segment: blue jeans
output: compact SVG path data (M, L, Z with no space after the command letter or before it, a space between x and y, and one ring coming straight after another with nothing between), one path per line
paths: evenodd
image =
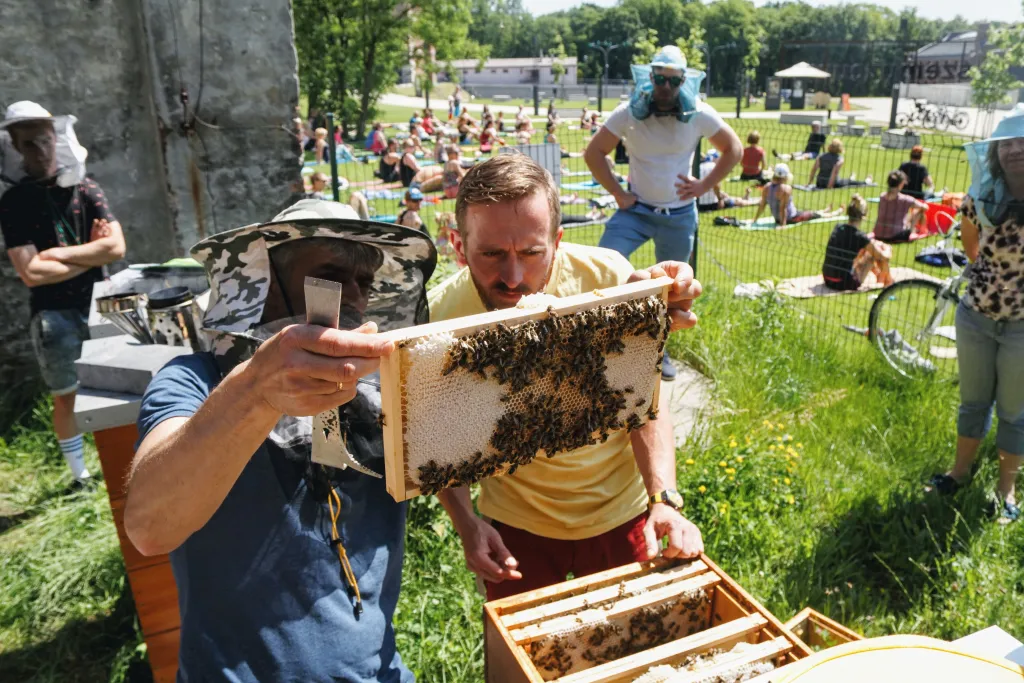
M996 321L961 304L956 313L957 354L959 365L961 401L958 418L958 436L980 439L990 430L993 402L999 419L996 441L998 448L1012 455L1024 455L1024 321Z
M636 203L628 209L619 209L608 221L598 246L615 250L627 258L638 248L649 240L654 240L656 262L671 261L688 262L693 248L697 224L697 213L695 202L666 215Z

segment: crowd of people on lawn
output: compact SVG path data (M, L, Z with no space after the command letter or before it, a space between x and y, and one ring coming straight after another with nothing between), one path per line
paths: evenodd
M436 172L416 165L416 150L439 133L428 109L410 130L423 132L398 144L375 125L368 142L379 156L381 177L403 180L405 209L393 224L361 220L358 207L323 200L327 176L313 173L310 194L268 222L210 236L191 249L214 285L204 325L212 340L211 351L178 357L156 374L140 404L138 448L129 473L123 516L126 536L144 556L168 553L178 588L180 621L179 680L331 680L406 683L414 678L398 653L392 621L401 584L407 507L388 496L383 480L311 462L312 415L338 408L347 449L364 467L384 472L379 366L395 349L371 318L385 330L514 307L523 296L542 292L563 297L665 275L672 279L666 323L675 331L696 325L692 304L702 291L689 265L699 212L756 203L781 225L832 215L796 208L788 162L813 158L812 183L838 186L843 149L814 129L805 151L785 156L769 171L755 132L746 147L713 108L698 99L682 51L671 45L657 51L635 93L597 128L584 153L585 165L618 205L596 248L563 241L561 192L548 171L524 154L496 155L465 168L457 141L438 140ZM577 450L535 460L512 474L482 480L478 500L463 486L437 494L463 545L466 564L491 600L657 556L691 558L703 551L701 532L684 514L684 496L676 490L676 457L667 391L660 394L660 418ZM31 294L33 348L54 400L54 429L76 480L88 481L72 409L91 286L103 277L101 266L125 256L125 239L107 199L93 179L69 174L60 154L70 123L33 103L11 104L0 127L0 151L18 155L17 176L0 198L0 224L9 260ZM1024 450L1024 115L1024 108L1003 120L990 139L967 145L973 184L960 209L965 250L973 263L956 321L961 397L955 465L929 482L929 489L948 495L968 484L995 407L1000 470L994 512L1003 523L1019 518L1014 488ZM919 193L934 186L916 148L907 164L889 174L872 235L862 231L869 203L854 194L829 240L822 276L836 289L856 289L871 274L886 282L892 240L910 239L906 216L921 210ZM455 211L437 214L460 270L426 292L438 256L418 214L428 186L455 198ZM343 283L339 330L292 322L305 321L304 279L309 275ZM448 115L483 145L501 117L475 127L455 90ZM720 187L736 166L760 189L761 199L728 197ZM627 259L650 240L659 264L637 271ZM629 180L624 188L612 162L624 139L629 151ZM701 138L713 148L691 174ZM670 381L677 371L665 354L661 374ZM245 297L235 295L242 283L263 283Z

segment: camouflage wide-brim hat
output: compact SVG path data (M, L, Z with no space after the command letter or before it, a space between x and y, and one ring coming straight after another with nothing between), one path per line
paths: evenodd
M423 232L395 225L344 217L323 217L327 215L355 215L344 211L350 207L318 200L302 200L267 223L252 225L217 234L198 243L191 250L191 255L206 268L211 290L209 304L203 320L203 330L210 338L210 347L214 354L227 360L229 366L248 358L261 341L251 333L261 322L271 280L270 248L289 242L309 238L334 238L376 247L383 254L383 262L375 274L365 318L376 322L382 331L425 323L429 318L426 300L426 285L436 265L436 250L430 238Z

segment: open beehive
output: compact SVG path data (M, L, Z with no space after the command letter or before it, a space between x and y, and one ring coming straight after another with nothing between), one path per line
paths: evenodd
M616 431L637 429L657 414L660 360L669 326L666 300L671 279L662 277L564 298L528 296L519 307L398 330L383 335L397 342L397 349L380 369L387 491L398 501L513 471L539 457L556 457L560 453L603 441Z
M679 683L731 683L745 680L811 654L806 645L703 554L697 561L658 560L629 565L486 604L484 609L486 664L487 683Z

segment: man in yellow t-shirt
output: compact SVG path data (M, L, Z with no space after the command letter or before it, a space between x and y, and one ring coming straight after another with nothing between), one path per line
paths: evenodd
M675 453L671 421L665 417L629 433L621 429L606 441L549 458L539 458L510 475L483 480L478 504L483 520L474 511L468 488L448 489L438 495L462 540L468 566L485 584L489 600L564 581L569 573L581 576L635 561L654 558L661 538L668 537L667 557L693 557L704 549L699 530L681 515L682 498L676 491ZM687 264L668 262L644 271L635 271L626 259L612 250L561 243L559 192L549 173L525 155L501 155L473 167L461 181L456 206L457 231L451 237L460 264L467 266L428 293L432 322L515 306L523 295L543 292L561 297L667 274L675 279L669 297L673 330L692 326L697 321L689 306L701 290ZM659 414L670 415L663 394Z

